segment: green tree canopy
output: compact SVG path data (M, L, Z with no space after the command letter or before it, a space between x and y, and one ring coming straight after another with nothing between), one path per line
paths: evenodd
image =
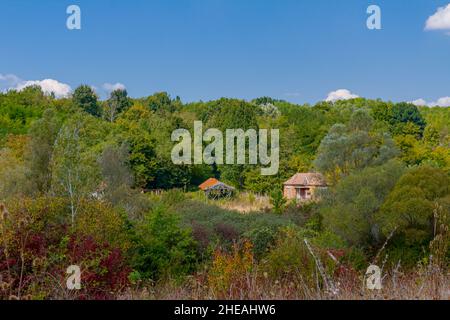
M404 170L403 165L395 160L393 160L383 165L374 167L370 167L354 173L342 179L325 197L321 210L324 220L324 225L345 240L351 245L360 245L365 246L377 243L381 237L378 226L375 220L375 215L394 186Z
M47 109L44 113L42 118L33 123L29 133L30 135L30 141L28 145L28 149L26 154L27 164L29 168L29 173L28 177L33 184L37 193L45 194L51 188L52 170L51 161L55 144L62 122L57 116L53 109Z
M128 109L132 104L131 98L128 98L128 92L124 89L118 89L111 92L109 99L104 103L104 107L103 114L106 119L111 122L114 122L118 115L122 112Z
M397 152L394 143L388 134L371 133L373 122L373 118L364 110L357 110L353 114L348 124L335 124L330 130L326 137L321 142L314 165L320 171L326 174L331 181L334 182L347 175L354 170L359 170L372 165L382 164L396 156Z
M423 133L426 126L426 123L420 112L416 106L412 104L408 103L399 103L392 106L392 118L390 119L390 123L393 127L394 134L416 134L421 137Z
M450 194L450 178L445 172L440 169L426 166L422 166L411 169L403 176L399 180L395 187L387 198L376 218L380 225L383 234L387 235L397 227L398 233L402 234L411 241L422 241L427 238L431 237L433 230L433 212L437 201L442 198Z
M86 85L82 85L74 90L72 97L74 104L82 110L94 116L99 117L101 114L101 110L98 101L98 97L90 86Z

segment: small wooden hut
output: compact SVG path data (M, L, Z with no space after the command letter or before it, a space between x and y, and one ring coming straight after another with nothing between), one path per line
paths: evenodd
M232 187L214 178L210 178L201 184L199 187L204 192L207 197L213 199L217 199L225 197L230 197L234 194L235 188Z

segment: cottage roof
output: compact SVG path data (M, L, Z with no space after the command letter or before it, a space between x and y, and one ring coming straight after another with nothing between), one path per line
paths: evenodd
M204 191L214 189L214 190L221 189L225 189L234 190L234 188L214 178L209 178L209 179L202 183L199 187L200 189Z
M319 173L297 173L287 181L283 184L285 185L302 186L327 186L326 181L323 175Z
M234 190L234 187L232 187L224 183L220 182L212 186L207 188L206 190L223 190L225 189L230 190Z
M218 184L220 181L214 178L210 178L208 179L200 185L199 186L200 189L204 191L213 186Z

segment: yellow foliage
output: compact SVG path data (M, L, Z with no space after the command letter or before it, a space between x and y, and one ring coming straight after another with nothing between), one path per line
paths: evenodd
M119 248L125 251L130 248L131 245L128 239L124 218L111 206L109 204L97 201L91 201L83 200L79 207L77 215L75 220L74 231L75 232L81 235L91 236L100 243L108 243L115 247Z
M240 288L245 285L246 276L249 275L255 266L252 250L252 244L246 240L240 248L236 243L231 253L227 253L219 249L215 251L211 268L208 275L208 282L210 287L217 296L224 297L227 293Z

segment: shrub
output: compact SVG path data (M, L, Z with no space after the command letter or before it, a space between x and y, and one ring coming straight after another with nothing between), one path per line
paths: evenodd
M331 249L341 249L346 248L346 246L345 241L344 241L337 235L333 233L328 230L324 230L326 231L319 232L315 238L311 240L314 244L322 248Z
M273 206L273 209L274 213L278 214L282 214L284 210L287 200L284 198L283 193L281 190L281 188L277 188L277 189L271 192L270 197L270 201Z
M253 245L253 252L256 258L259 259L265 254L266 254L271 245L274 243L278 229L273 227L267 226L256 228L252 229L244 234L244 237L249 239Z
M251 273L255 266L252 251L252 246L250 242L245 242L240 246L234 243L232 253L219 249L215 251L211 267L208 273L208 284L215 296L222 299L230 295L234 295L240 291L246 291L247 277Z
M282 216L265 213L255 213L243 214L236 211L228 210L201 202L197 201L187 200L177 207L177 211L181 217L183 225L188 227L194 230L199 229L201 225L204 233L208 235L207 238L210 244L217 241L224 247L229 246L229 241L224 241L222 235L220 235L216 226L221 225L228 225L234 229L239 238L247 237L248 233L252 230L260 229L266 227L272 229L277 230L281 227L285 227L293 224L289 217Z
M122 214L115 209L110 205L106 203L95 201L87 201L85 200L80 203L79 212L76 218L73 228L73 232L85 236L93 236L95 240L101 243L109 243L111 246L121 248L124 252L131 248L131 236L127 220L124 213Z
M298 231L292 228L287 228L279 232L277 239L274 245L263 261L263 269L272 279L287 279L295 281L299 281L307 285L313 286L316 279L320 278L320 274L318 274L317 266L313 256L305 244L304 239ZM328 255L320 249L315 248L315 254L321 261L325 268L327 273L331 274L334 263Z
M444 270L448 269L450 261L450 228L449 224L450 212L450 196L445 197L447 198L441 199L441 204L437 204L434 213L435 224L434 237L430 244L430 251L432 255L434 264Z
M81 299L96 300L113 299L131 284L128 279L131 269L126 262L120 249L111 247L108 243L102 243L98 242L92 237L80 237L74 234L70 238L68 242L66 254L69 265L78 265L81 269L81 290L76 293L76 298Z
M382 166L366 168L359 172L355 172L341 180L324 200L320 211L323 217L323 223L325 227L338 235L350 245L357 245L367 247L381 242L381 237L375 216L382 205L389 192L393 189L403 170L403 166L395 161L391 161Z
M369 264L367 259L367 255L365 253L362 249L356 247L352 247L352 248L346 250L345 254L340 261L342 265L347 265L359 271L363 271L365 272Z
M403 234L398 234L392 237L385 250L379 260L386 259L385 263L390 267L393 267L400 262L402 266L406 268L414 268L418 262L424 259L427 259L428 253L428 247L429 241L427 240L417 241L418 237L422 237L424 235L415 235L411 233L407 233ZM414 242L409 240L415 238Z
M65 201L58 198L39 198L35 200L27 199L17 199L9 201L6 207L0 208L1 213L0 230L0 277L2 281L0 292L0 298L7 298L63 299L67 298L94 299L107 299L114 298L127 284L129 269L120 248L116 248L104 242L98 241L92 236L71 233L71 229L66 222L67 218ZM82 271L82 290L70 294L65 288L66 268L71 265L79 265Z
M195 270L197 259L197 245L192 236L192 232L190 229L180 228L179 217L167 210L167 207L159 206L149 213L145 219L141 224L137 225L136 232L135 246L132 259L134 268L145 278L154 280L165 277L181 277Z
M162 203L168 206L176 206L183 202L185 199L185 195L182 190L176 189L172 189L167 191L162 194Z
M320 217L318 211L319 205L315 202L304 203L300 205L294 201L287 204L283 215L292 221L297 225L301 227L305 226L309 222ZM317 221L320 223L322 221Z
M387 236L394 230L400 235L403 240L410 243L417 242L419 245L425 241L430 241L433 236L433 223L435 204L440 198L444 198L450 194L450 178L443 170L426 166L413 168L401 177L387 198L380 211L377 213L376 218L384 235Z
M192 235L194 239L197 243L199 247L200 252L204 252L207 248L210 243L212 235L212 232L205 227L205 226L193 221L191 226L192 228Z
M219 223L215 225L214 230L221 238L223 240L226 242L232 242L238 240L239 236L238 232L232 225L224 223Z

